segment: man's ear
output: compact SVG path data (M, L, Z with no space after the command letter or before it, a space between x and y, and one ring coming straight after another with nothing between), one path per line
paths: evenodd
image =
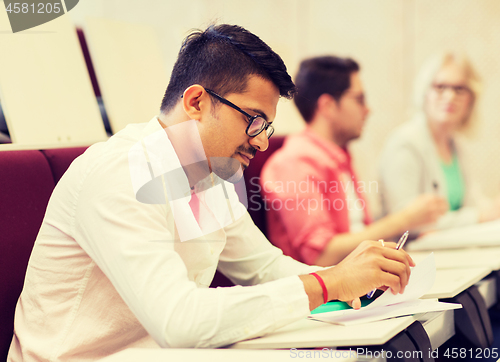
M336 113L338 110L339 105L336 99L332 96L330 94L324 93L318 98L317 103L317 112L322 113L326 115L331 115L332 113Z
M205 108L210 107L210 102L209 95L201 85L196 84L187 88L184 92L182 98L183 109L189 117L190 119L199 120L201 119L201 115Z

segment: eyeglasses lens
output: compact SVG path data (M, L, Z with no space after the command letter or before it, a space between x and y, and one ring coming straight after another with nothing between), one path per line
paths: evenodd
M254 118L248 129L248 133L251 137L252 136L259 134L262 131L265 126L265 120L261 117L257 117L255 118Z

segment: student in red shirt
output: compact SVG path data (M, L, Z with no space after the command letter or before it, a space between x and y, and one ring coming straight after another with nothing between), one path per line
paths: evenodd
M270 240L287 254L305 263L321 265L330 265L338 263L364 239L383 239L396 237L409 229L434 221L447 210L448 205L443 198L430 194L422 195L402 211L372 222L363 194L371 184L358 181L351 165L351 160L347 147L350 141L360 137L369 109L366 103L358 65L354 60L330 56L306 59L302 62L296 80L298 91L295 102L308 127L303 132L287 137L283 147L272 155L264 167L261 176L261 187L268 210L268 227Z

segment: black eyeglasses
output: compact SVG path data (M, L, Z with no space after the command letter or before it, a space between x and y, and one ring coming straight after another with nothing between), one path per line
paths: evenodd
M238 111L244 115L248 118L248 125L246 129L246 134L251 137L255 137L265 130L268 140L273 135L274 131L273 126L269 123L260 115L256 115L252 116L231 102L219 95L209 89L205 89L207 93L215 98L221 102L229 106Z

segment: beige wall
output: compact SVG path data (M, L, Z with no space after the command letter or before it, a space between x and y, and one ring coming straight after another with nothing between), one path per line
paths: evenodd
M471 57L484 80L484 97L481 106L482 123L476 138L470 141L469 147L476 162L473 166L486 193L492 196L498 192L500 185L500 174L495 167L500 153L498 113L500 90L500 1L496 0L248 0L194 0L188 1L154 0L84 0L70 13L77 24L82 24L87 15L151 24L158 33L165 58L165 66L170 71L183 37L193 28L202 28L213 21L239 24L256 33L283 57L291 73L295 74L299 62L304 57L323 54L351 56L360 62L369 105L372 111L362 138L352 146L359 174L366 180L375 180L377 158L388 132L402 122L408 119L413 78L420 65L428 55L445 48L465 50ZM284 134L300 130L304 124L290 101L281 101L276 122L278 132Z

